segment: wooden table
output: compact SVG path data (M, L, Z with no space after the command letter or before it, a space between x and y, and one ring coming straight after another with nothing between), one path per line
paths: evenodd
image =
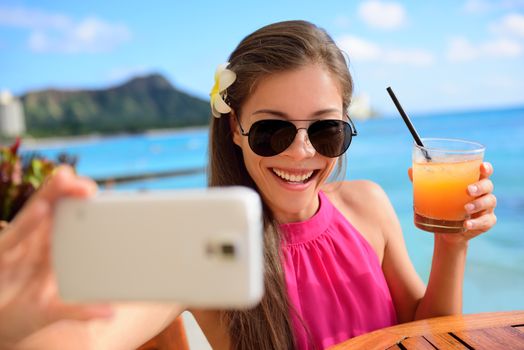
M509 350L513 349L524 350L524 311L513 311L509 312L501 312L441 317L407 323L379 330L353 338L330 348L330 350L381 350L440 349Z

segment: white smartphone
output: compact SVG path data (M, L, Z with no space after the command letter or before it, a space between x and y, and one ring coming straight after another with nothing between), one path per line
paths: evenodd
M109 301L154 301L177 302L187 306L224 308L253 306L261 299L263 292L263 272L262 213L260 198L254 190L243 187L224 187L220 188L142 192L115 192L103 193L88 199L67 198L58 202L54 215L52 235L52 261L56 276L60 295L65 301L82 302Z

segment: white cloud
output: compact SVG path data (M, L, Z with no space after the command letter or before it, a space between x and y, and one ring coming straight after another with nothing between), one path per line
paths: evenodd
M406 12L403 6L395 2L387 2L375 0L369 0L361 4L358 10L359 16L371 27L382 29L396 29L404 25L406 21Z
M464 10L469 13L481 13L486 12L490 10L492 6L488 1L484 0L467 0L464 6Z
M357 37L349 35L346 35L337 40L338 46L349 55L350 59L361 60L363 61L376 60L380 58L382 50L379 46L373 43Z
M371 61L392 64L403 64L415 66L428 66L434 64L434 56L428 51L420 49L397 49L384 48L370 41L358 37L347 35L336 40L338 46L348 54L350 61Z
M132 35L125 24L108 22L95 17L88 17L75 22L71 17L58 13L54 13L26 7L11 7L1 6L0 11L0 26L7 26L26 29L30 30L28 45L30 49L36 52L87 53L105 52L110 51L130 39Z
M486 55L490 57L499 58L513 58L518 57L522 54L523 50L523 45L516 41L509 39L502 38L483 43L480 47L481 53Z
M524 38L524 15L517 13L510 13L502 18L502 19L492 24L490 28L494 33L509 36Z
M0 26L16 27L30 29L41 29L45 28L58 29L65 29L70 27L73 23L72 19L62 14L48 12L25 7L17 7L1 6L0 4Z
M449 61L454 62L467 62L480 59L493 58L516 58L522 56L524 52L524 15L517 13L510 13L497 21L490 24L489 29L493 35L487 40L477 43L473 43L463 37L456 37L449 40L446 56ZM521 2L524 6L524 0Z
M490 0L467 0L465 3L463 8L465 12L470 13L486 13L492 11L501 10L505 10L524 9L524 0Z
M446 56L449 61L454 62L463 62L475 60L479 55L479 50L470 43L467 39L461 37L450 39Z
M517 41L505 38L499 38L481 43L482 44L474 45L468 40L462 37L450 39L446 56L449 61L454 62L467 62L484 58L515 58L521 56L524 51L523 45Z

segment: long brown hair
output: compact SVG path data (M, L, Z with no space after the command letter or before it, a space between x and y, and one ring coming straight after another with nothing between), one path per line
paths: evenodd
M353 83L344 56L332 39L324 30L306 21L285 21L266 26L245 37L229 57L229 68L237 74L236 81L227 90L227 102L237 115L241 117L243 104L263 78L271 74L296 69L312 63L324 65L338 83L343 102L343 111L348 109L353 88ZM264 233L265 294L258 306L249 310L238 310L226 311L223 316L228 327L232 348L236 350L259 349L271 350L276 349L294 349L294 342L290 312L291 308L287 295L283 269L280 256L281 237L274 216L266 205L264 211ZM220 118L213 118L210 128L208 186L223 186L240 185L257 189L245 166L240 148L234 144L229 120L230 116L225 114Z

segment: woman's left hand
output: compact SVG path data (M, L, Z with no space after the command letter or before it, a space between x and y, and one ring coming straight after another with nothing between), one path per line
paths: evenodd
M466 212L472 217L470 219L466 220L464 224L467 230L464 234L465 238L470 239L487 231L493 227L497 221L494 211L497 203L497 199L493 193L494 186L492 182L489 178L493 172L493 168L491 164L487 162L481 164L480 175L480 179L479 181L468 186L468 193L475 198L475 199L465 205Z
M439 235L449 241L466 241L479 235L489 230L496 224L497 220L494 211L497 203L497 199L493 193L494 186L492 182L489 178L493 173L493 168L490 162L482 162L480 169L480 177L479 181L468 186L468 193L475 199L465 205L466 212L472 217L464 222L467 231L462 234L451 234ZM408 168L408 174L411 182L413 178L412 168Z

